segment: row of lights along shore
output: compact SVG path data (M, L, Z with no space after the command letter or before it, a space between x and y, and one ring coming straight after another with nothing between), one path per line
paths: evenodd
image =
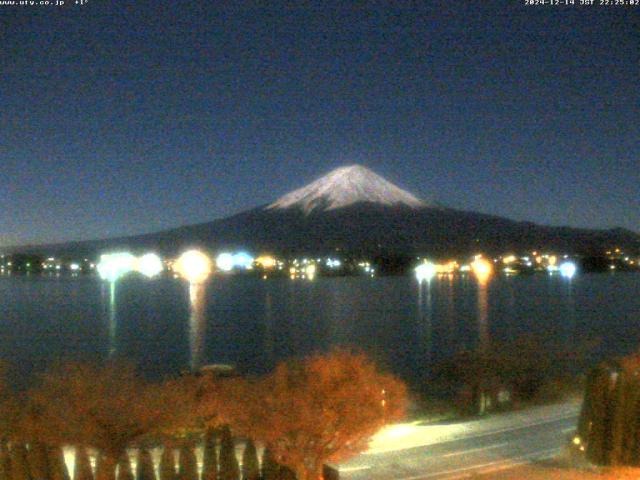
M150 278L159 275L165 268L161 258L156 254L150 253L137 257L129 253L112 253L102 255L97 266L98 273L102 279L113 282L130 272L136 271ZM192 284L204 283L209 277L214 269L211 259L203 252L196 250L190 250L183 253L172 265L172 271Z
M273 270L283 271L286 265L284 261L265 255L255 258L245 252L219 254L214 261L205 253L198 250L189 250L181 255L178 259L165 262L156 254L150 253L137 257L130 253L121 252L101 255L100 260L96 267L97 272L102 279L113 282L130 272L138 272L149 278L153 278L166 270L172 271L176 277L181 277L192 283L203 283L215 270L222 273L228 273L234 270L252 270L256 265L265 273L262 278L267 279L266 272ZM285 270L292 280L300 278L312 280L316 277L318 270L317 264L323 259L309 259L305 258L301 260L296 259L291 262L291 267ZM367 276L373 276L375 271L369 262L361 262L357 264ZM328 269L338 269L343 264L340 260L329 258L324 261Z
M164 265L161 258L153 252L137 257L129 253L113 253L102 255L97 267L100 277L111 282L132 271L136 271L150 278L157 276L164 271ZM472 272L480 281L486 281L493 273L494 268L492 263L478 254L470 264L460 266L454 261L443 264L436 264L426 259L414 269L416 279L420 282L429 281L439 274L450 274L456 271L463 272ZM197 250L189 250L182 254L170 267L176 274L193 284L205 282L213 271L213 263L207 254ZM233 255L225 253L218 255L216 265L220 271L229 271L236 266L250 267L254 261L252 257L245 253ZM558 265L554 264L548 267L550 273L556 271L566 278L571 278L575 275L577 268L574 262L564 261ZM304 267L309 278L315 277L315 266L311 264Z
M482 263L478 258L486 258L483 254L460 261L454 260L439 262L423 256L415 257L408 267L417 269L416 274L420 279L453 274L478 273L482 270L509 275L545 272L571 277L580 269L590 272L615 271L640 271L640 258L626 253L617 248L607 251L606 255L578 256L582 268L576 268L576 264L568 254L563 255L533 251L519 255L511 253L487 259L489 266ZM255 257L245 251L220 253L204 262L212 270L221 274L250 273L265 278L287 276L291 278L312 280L320 276L377 276L379 268L385 269L384 258L379 266L370 259L347 256L343 258L334 255L318 257L308 256L291 258L262 254ZM181 276L184 261L171 258L162 259L153 252L137 257L127 252L112 253L101 256L96 262L88 258L71 260L63 258L50 257L42 258L38 255L0 254L0 275L16 273L38 273L59 275L69 273L73 275L96 272L104 279L119 277L128 272L136 271L149 277L153 277L161 273L171 272L177 278ZM198 250L190 250L190 255Z
M428 260L425 260L414 268L415 277L419 283L428 282L438 275L448 275L457 272L472 272L480 282L486 282L494 271L494 267L492 263L481 256L477 255L472 262L467 265L460 266L454 261L443 264L436 264ZM549 273L559 272L562 277L570 279L575 275L577 268L576 264L571 261L563 261L557 266L555 260L546 268ZM508 266L504 270L507 274L510 273ZM511 263L507 256L506 264Z

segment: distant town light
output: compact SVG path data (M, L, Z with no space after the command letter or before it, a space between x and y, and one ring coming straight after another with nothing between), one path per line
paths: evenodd
M80 265L76 263L71 263L70 266L70 270L74 272L76 272L80 270Z
M154 277L162 272L164 268L162 262L161 258L156 254L152 253L147 253L139 258L137 262L137 271L150 278Z
M263 268L268 269L274 268L276 266L277 262L275 258L271 256L267 255L263 255L255 259L255 262Z
M249 269L253 266L254 259L251 255L245 252L238 252L232 256L233 266L240 268Z
M488 261L480 257L476 257L474 261L470 265L473 272L476 276L479 281L482 282L487 281L491 274L492 274L493 268L492 264Z
M233 255L229 253L222 253L217 256L216 261L216 266L219 270L227 272L232 270L234 265Z
M316 272L316 268L315 264L311 264L305 267L305 273L307 277L309 280L313 280L315 278Z
M438 264L434 265L435 270L437 274L450 274L455 272L455 271L459 266L456 261L450 261L450 262L443 264Z
M326 265L330 268L339 268L341 265L341 261L337 259L334 259L330 258L326 260Z
M414 269L416 278L419 283L422 283L426 281L430 281L437 273L436 267L432 262L426 261L419 265Z
M195 284L204 282L208 278L212 271L212 263L209 257L203 252L196 250L190 250L181 255L176 262L174 269L177 272L185 279L191 283Z
M104 254L100 256L100 261L97 266L98 273L102 279L112 282L116 281L122 276L133 270L135 266L135 257L130 253L119 252L121 253ZM60 265L56 265L56 269L59 270Z
M576 271L576 265L572 262L564 262L559 266L559 270L562 276L566 278L571 278L575 275Z

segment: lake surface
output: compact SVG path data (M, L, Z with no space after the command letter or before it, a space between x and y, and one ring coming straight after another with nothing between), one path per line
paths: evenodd
M426 377L431 366L463 348L471 349L530 333L540 339L541 347L550 339L570 349L589 340L602 340L591 355L596 360L610 354L626 354L640 347L640 275L631 273L576 275L572 280L548 275L494 276L488 284L480 286L472 276L442 277L420 287L413 277L363 278L319 278L312 282L242 277L215 278L201 291L191 291L184 281L168 278L149 280L134 275L121 279L112 291L107 283L91 277L0 276L0 357L14 364L18 384L59 358L123 356L132 359L151 377L188 369L190 364L227 363L249 373L266 373L278 361L294 355L302 355L334 345L354 345L365 350L405 380L418 383ZM195 301L195 315L190 308L190 297Z

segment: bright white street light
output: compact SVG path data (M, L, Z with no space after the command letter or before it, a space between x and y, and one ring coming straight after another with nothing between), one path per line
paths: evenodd
M232 254L228 253L222 253L217 256L216 261L216 266L219 270L227 272L232 270L234 266L234 258Z
M563 262L559 267L560 272L563 277L568 278L572 278L575 274L577 269L576 265L572 262Z
M135 257L129 253L113 253L101 255L97 268L99 274L102 279L112 282L117 281L122 276L133 270L135 266Z
M212 272L213 267L212 262L208 255L198 250L189 250L181 255L175 263L174 268L181 276L189 282L190 317L189 322L190 328L189 339L191 359L191 365L194 371L200 366L203 351L204 331L206 327L206 318L205 314L206 300L206 286L205 282Z
M204 253L197 250L191 250L182 254L176 262L174 269L184 278L191 283L202 283L208 278L212 271L212 263L209 257Z
M252 267L254 260L252 256L245 252L239 252L233 255L233 266L240 268L248 269Z
M137 262L137 271L150 278L154 277L162 272L164 268L161 258L157 255L153 253L149 253L140 257Z
M311 264L307 266L304 269L307 279L312 280L314 280L316 275L316 271L317 269L315 264Z
M430 281L436 274L436 268L434 264L430 262L426 261L425 262L417 266L414 271L417 279L419 283L426 281Z

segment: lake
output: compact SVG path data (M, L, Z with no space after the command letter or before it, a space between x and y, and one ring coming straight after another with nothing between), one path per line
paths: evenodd
M602 340L591 354L595 360L611 354L624 354L636 350L640 344L640 275L632 273L580 274L569 280L557 275L494 276L488 284L480 286L472 276L440 277L420 286L413 277L380 277L319 278L314 281L279 279L264 280L241 276L215 278L200 292L191 292L183 280L165 278L150 280L134 275L119 280L112 291L107 283L92 277L0 276L0 357L11 362L15 368L14 380L19 384L60 358L123 356L132 359L152 378L186 369L192 364L222 363L235 365L241 372L266 373L280 360L337 345L353 345L363 349L408 382L419 382L428 377L431 366L463 348L478 348L525 334L539 337L542 345L549 339L570 349L589 340ZM196 301L196 315L190 314L190 297Z

